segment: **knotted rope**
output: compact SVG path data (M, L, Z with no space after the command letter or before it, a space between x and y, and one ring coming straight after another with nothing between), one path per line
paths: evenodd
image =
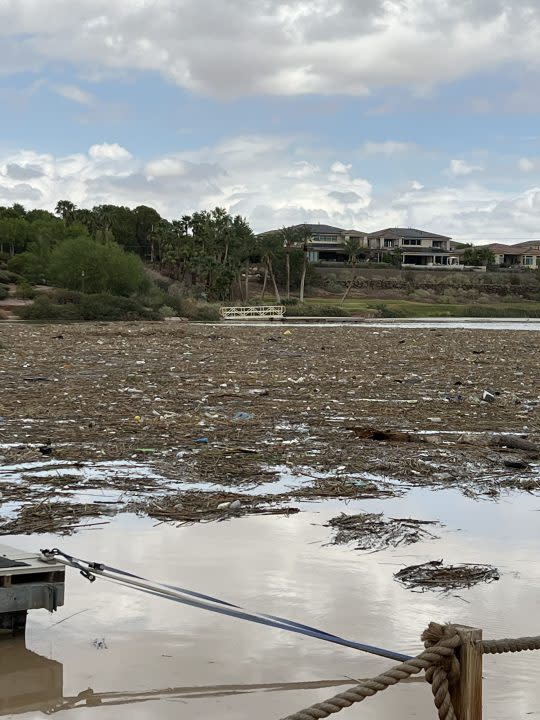
M449 693L449 683L456 673L459 675L459 664L456 669L455 649L462 643L456 630L451 625L443 626L432 623L423 635L427 649L417 656L388 670L374 678L362 681L354 687L331 698L324 702L315 704L310 707L288 716L283 720L320 720L338 712L380 692L423 670L429 672L431 685L440 720L456 720Z
M424 670L426 679L431 685L435 703L440 720L455 720L456 718L450 695L450 687L459 680L460 666L455 651L461 644L461 638L455 626L431 623L422 636L426 650L422 653L374 678L362 681L354 687L327 700L288 716L283 720L318 720L326 718L387 688L394 685L407 678ZM496 654L540 650L540 636L509 639L479 641L483 654Z
M455 717L454 709L450 697L450 685L455 683L459 679L460 669L458 658L454 652L446 661L431 665L425 672L426 679L430 684L440 720L446 718ZM432 622L421 636L426 648L430 648L440 643L444 639L459 637L455 627L451 625L442 625Z

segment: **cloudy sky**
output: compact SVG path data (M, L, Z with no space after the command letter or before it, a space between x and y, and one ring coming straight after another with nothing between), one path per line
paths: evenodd
M421 227L469 241L514 241L540 237L540 0L0 0L0 204L22 203L27 207L53 207L58 199L71 199L82 208L101 203L150 204L168 218L217 204L248 217L256 231L298 222L321 222L368 231L398 225Z

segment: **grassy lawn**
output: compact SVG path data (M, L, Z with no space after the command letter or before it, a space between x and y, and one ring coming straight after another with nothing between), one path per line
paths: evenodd
M395 299L378 298L355 298L347 299L343 307L352 314L383 306L388 309L388 316L407 317L503 317L540 317L540 301L526 301L506 303L496 303L482 304L478 303L458 304L450 304L427 302L426 303ZM315 306L340 306L340 298L306 298L306 303Z

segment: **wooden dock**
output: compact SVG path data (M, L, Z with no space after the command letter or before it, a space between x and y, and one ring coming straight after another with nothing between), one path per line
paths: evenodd
M28 610L46 609L52 612L64 604L65 566L60 563L52 563L44 561L39 552L29 553L0 543L0 633L13 633L24 632Z

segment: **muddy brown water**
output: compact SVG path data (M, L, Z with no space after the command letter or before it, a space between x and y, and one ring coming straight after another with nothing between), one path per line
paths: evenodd
M101 530L87 530L70 537L22 536L4 538L5 542L24 549L58 546L70 553L106 562L143 575L227 599L251 609L279 614L356 640L415 655L421 649L419 635L430 620L451 621L482 627L486 638L537 634L540 591L538 498L524 493L509 494L497 502L470 500L456 491L419 489L400 498L357 502L333 501L304 505L304 512L290 517L249 517L179 529L129 515L121 515ZM52 710L65 717L84 707L86 719L202 718L275 720L345 689L350 678L374 676L393 662L308 638L178 605L100 580L91 585L73 570L68 570L65 606L52 616L45 611L30 612L25 644L5 642L0 661L0 713L35 719ZM328 544L332 532L322 524L340 512L362 511L441 520L445 525L439 540L426 540L414 546L367 554ZM525 653L484 659L485 717L519 718L540 713L540 653ZM441 558L448 562L492 562L502 571L500 581L447 595L408 592L392 579L393 573L404 565ZM429 686L417 681L403 684L365 702L361 708L344 711L342 717L390 718L399 717L435 718Z
M538 515L540 503L532 482L509 492L506 477L518 488L520 477L506 469L503 455L454 442L460 433L529 432L537 443L540 414L535 379L540 358L534 333L466 329L432 333L395 327L308 329L209 327L136 324L125 326L2 326L0 481L6 484L2 515L14 511L12 503L41 501L49 492L46 480L54 471L49 497L90 502L163 491L162 482L181 490L216 483L238 490L265 481L257 490L271 493L304 482L300 476L278 481L282 467L309 473L305 480L345 475L357 479L384 476L401 485L404 495L395 499L299 503L303 512L293 516L258 516L177 528L129 515L119 515L108 524L67 537L27 536L5 537L4 542L25 549L59 546L72 553L215 596L257 610L284 616L355 640L413 654L421 651L420 634L431 619L483 627L486 638L537 634L540 585ZM188 608L100 581L91 585L74 571L69 571L65 605L54 616L38 610L30 614L25 645L4 643L0 649L0 713L31 718L80 711L90 718L207 718L276 720L344 689L351 678L370 677L389 667L391 662L334 645ZM372 554L330 544L334 533L323 525L341 512L383 512L388 516L441 521L440 539ZM516 719L540 713L540 652L484 659L486 717ZM451 594L413 593L393 580L393 573L407 565L441 559L448 563L492 563L502 572L500 581ZM435 718L429 687L418 681L399 685L341 716ZM426 455L424 446L381 445L351 437L348 426L396 427L411 431L442 434L450 440ZM455 487L418 488L424 482L431 486L432 462L459 478ZM497 490L497 499L473 499L460 493L479 487ZM493 404L481 402L483 390L492 387L502 393ZM47 461L38 450L49 438L56 449ZM259 451L256 456L230 454L238 446ZM531 464L523 479L537 479L539 466ZM239 410L254 415L248 423L234 420ZM200 435L209 436L208 446L193 443Z

